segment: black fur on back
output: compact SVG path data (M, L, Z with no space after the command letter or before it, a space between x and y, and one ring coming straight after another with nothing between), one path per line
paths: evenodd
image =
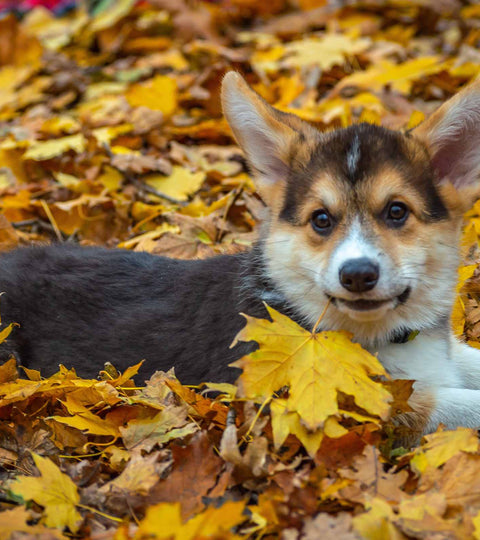
M228 348L236 334L246 323L239 313L265 317L266 312L254 287L246 284L243 274L252 275L253 253L213 257L205 260L182 261L136 252L60 245L19 249L0 255L0 313L3 325L13 322L19 323L5 343L0 346L0 359L5 360L13 352L22 366L41 370L42 375L48 376L58 370L59 363L75 368L79 376L95 378L107 360L121 371L145 358L139 377L147 378L156 370L167 370L174 366L176 374L183 383L190 384L208 381L234 381L240 371L227 365L255 348L255 344L240 343L233 349Z

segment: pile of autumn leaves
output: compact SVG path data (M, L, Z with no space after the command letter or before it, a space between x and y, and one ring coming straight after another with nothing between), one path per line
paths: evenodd
M321 0L300 0L306 11L288 14L288 2L240 0L216 3L118 0L113 8L90 19L84 12L60 20L39 9L18 24L11 19L0 20L0 249L53 238L122 247L184 258L203 257L249 246L261 207L219 108L219 82L226 69L240 69L266 100L323 128L341 127L356 121L381 122L391 127L411 126L480 71L475 46L479 37L480 6L459 6L460 19L415 2L320 12ZM282 538L286 540L329 538L480 538L480 451L476 432L467 429L431 434L413 452L397 445L410 442L418 435L399 430L389 415L407 413L412 381L388 381L379 362L340 332L309 333L271 309L271 321L250 319L238 339L258 341L259 350L238 362L244 371L237 385L206 383L195 390L181 385L171 373L156 373L145 384L135 377L137 365L121 374L108 365L97 380L84 380L65 368L46 380L35 369L18 373L12 360L0 367L0 540L21 537L164 538L189 539ZM461 269L458 291L473 293L458 297L453 316L454 330L475 345L480 335L480 306L474 276L480 223L480 203L469 213L464 242L467 265ZM266 18L256 32L231 31L258 17ZM1 341L17 328L8 326L0 334Z
M309 333L275 310L269 308L270 321L250 318L237 338L245 341L256 340L260 349L237 362L244 369L237 385L207 383L196 390L181 385L172 373L156 372L144 386L135 387L132 380L140 364L119 375L112 365L100 373L100 380L84 380L64 368L46 380L36 370L25 369L26 378L19 378L13 359L0 367L1 444L3 511L0 515L0 538L10 538L14 532L60 539L69 536L99 538L229 539L255 537L316 539L328 533L341 538L414 538L439 532L449 538L480 537L480 449L475 430L440 431L427 437L423 445L410 452L391 444L401 436L389 420L390 410L407 412L411 381L379 382L386 377L380 362L341 332ZM0 337L4 339L12 328L8 327ZM205 393L216 392L214 400Z

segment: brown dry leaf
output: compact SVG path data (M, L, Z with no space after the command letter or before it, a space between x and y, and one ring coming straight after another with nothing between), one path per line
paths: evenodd
M442 519L447 509L447 503L444 495L439 493L430 493L415 496L407 500L402 501L399 506L399 516L396 520L397 525L408 535L413 535L431 533L436 533L455 538L458 530L458 523L454 520Z
M259 437L255 438L248 445L244 455L240 453L238 446L237 427L234 424L227 426L222 436L219 453L222 458L227 462L232 463L236 468L236 475L240 474L247 478L252 475L256 477L266 474L268 440L264 437Z
M182 402L186 404L193 409L194 413L202 418L206 418L222 427L226 425L227 419L228 407L223 404L203 396L189 388L180 384L178 380L175 379L166 381L166 385L180 398ZM216 391L225 391L225 385L206 384L207 388ZM235 396L231 396L232 401Z
M448 460L442 468L433 468L429 469L422 474L419 482L418 491L422 493L427 493L430 491L438 491L444 494L448 504L452 506L467 507L476 507L480 502L480 456L475 454L459 452Z
M160 502L179 502L181 506L181 513L183 517L189 517L205 508L204 499L215 486L217 482L217 478L223 466L223 460L216 455L206 432L201 432L195 435L188 446L172 446L173 466L172 471L166 479L160 481L150 492L149 498L150 504Z
M413 387L414 381L397 379L398 380L386 381L385 380L384 385L392 395L393 399L391 403L392 416L397 415L402 413L411 411L412 409L408 403L409 398L413 392Z
M161 411L155 416L151 418L136 419L129 421L125 427L120 427L120 431L125 447L130 450L144 450L148 452L157 444L161 445L171 440L184 437L197 431L197 425L191 422L187 423L186 412L184 406L166 408Z
M118 477L102 486L99 491L109 497L114 490L118 492L126 497L130 497L134 494L139 495L146 495L149 491L159 480L163 472L169 467L170 463L168 460L162 462L158 462L159 456L157 452L144 457L138 449L131 453L131 457L125 468Z
M380 453L375 447L367 446L364 451L362 456L355 458L352 465L349 469L339 469L338 472L342 478L352 481L351 484L340 490L339 494L348 501L364 503L374 497L380 497L391 504L399 502L406 496L402 489L408 478L408 473L404 470L400 471L395 474L383 471L380 462Z
M183 259L204 258L215 254L215 239L217 235L217 222L215 212L204 217L195 218L177 213L170 216L168 219L171 224L180 228L180 232L176 235L168 232L160 237L151 247L151 252L156 254L170 257Z
M358 536L353 531L352 517L346 513L340 513L334 516L326 514L319 514L312 519L310 518L306 520L303 529L303 534L302 538L305 540L316 540L320 538L323 540L358 540Z

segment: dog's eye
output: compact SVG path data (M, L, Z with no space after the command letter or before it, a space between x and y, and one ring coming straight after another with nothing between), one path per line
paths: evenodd
M387 221L391 223L392 225L397 226L402 225L406 220L409 214L409 210L407 206L402 202L391 202L387 209L386 217Z
M323 209L321 209L313 212L310 219L312 226L315 231L323 234L328 232L332 226L332 219L327 211Z

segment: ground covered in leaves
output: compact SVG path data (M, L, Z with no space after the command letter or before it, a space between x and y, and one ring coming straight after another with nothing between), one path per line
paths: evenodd
M480 73L480 6L466 0L349 2L347 6L315 0L257 2L253 0L153 0L149 2L119 0L92 13L79 10L57 20L39 7L18 23L12 16L0 19L0 250L47 240L118 247L189 259L249 248L264 210L220 110L219 89L222 75L231 68L242 72L256 90L279 109L294 112L323 130L362 121L398 128L411 127ZM250 320L238 339L259 341L260 350L240 362L244 371L238 385L206 385L193 389L181 385L171 373L155 373L147 383L134 378L138 365L121 374L108 365L97 380L80 380L68 366L46 380L34 369L18 374L13 359L0 367L0 538L118 538L232 539L236 538L329 539L480 538L480 449L476 431L465 429L431 434L413 451L394 445L400 434L389 418L391 413L406 412L411 381L378 383L383 370L378 361L339 333L311 334L272 310L272 321ZM477 347L480 334L480 282L476 268L480 213L479 203L467 216L463 245L466 266L461 268L453 323L455 332ZM265 365L273 349L282 351L274 377L266 376ZM278 341L263 340L265 326ZM13 329L6 327L0 333L1 340Z

